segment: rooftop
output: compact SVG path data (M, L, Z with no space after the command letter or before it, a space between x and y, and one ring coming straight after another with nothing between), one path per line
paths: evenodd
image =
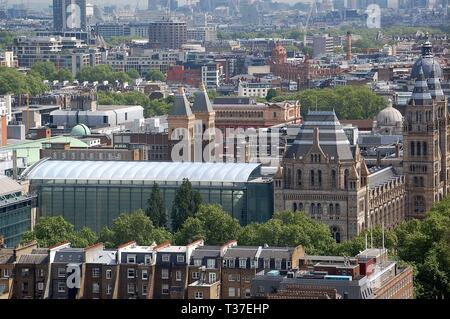
M85 180L124 180L133 181L137 180L146 181L180 181L186 178L193 182L227 182L231 183L242 182L247 182L252 178L259 174L260 164L232 163L209 163L187 162L157 162L115 161L61 161L47 160L39 163L25 175L31 180L52 180L71 179L76 180L80 179Z

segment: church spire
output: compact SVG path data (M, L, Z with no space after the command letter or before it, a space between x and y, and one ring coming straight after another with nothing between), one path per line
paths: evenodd
M188 117L193 115L191 108L190 103L187 98L183 87L179 87L178 90L178 94L175 95L175 98L173 106L170 113L170 116L186 116Z

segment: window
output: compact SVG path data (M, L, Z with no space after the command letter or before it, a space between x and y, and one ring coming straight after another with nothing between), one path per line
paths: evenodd
M3 277L5 278L9 278L10 274L9 276L9 269L6 269L6 267L3 271Z
M23 268L21 272L21 276L24 277L28 277L29 275L29 268Z
M22 285L22 293L27 294L28 294L28 282L23 282Z
M198 259L194 259L194 266L201 266L202 262L202 260L197 258Z
M100 289L100 287L98 283L93 283L92 290L93 293L99 293Z
M65 282L58 282L57 288L59 293L64 293L66 291L66 287Z
M177 255L177 262L179 263L183 263L185 260L185 256L183 255Z
M148 288L147 290L147 288L148 286L144 284L142 287L142 295L147 295Z
M66 276L66 272L65 268L58 268L58 277L64 277Z
M95 278L96 278L100 277L100 269L98 268L93 268L92 271L92 277Z
M332 182L331 180L332 184L332 187L336 187L336 171L334 170L332 170L332 174L331 178L332 176Z
M38 276L40 277L44 277L45 276L45 272L44 269L39 269L38 272Z
M209 283L211 284L215 282L216 282L216 273L212 272L210 273L209 274Z
M250 298L251 295L250 290L248 287L246 290L245 288L245 298Z
M128 278L134 278L135 276L135 269L130 268L129 270L128 268Z
M410 155L413 156L415 155L415 143L412 141L410 144Z
M166 254L162 255L162 261L165 262L169 262L170 260L170 256L169 254Z
M112 291L112 287L109 283L106 287L106 294L109 295L110 295Z
M228 281L230 282L234 282L235 280L235 275L231 274L229 274L228 277Z
M195 299L203 299L203 292L195 292L195 297L194 295Z
M229 287L228 292L228 296L230 297L234 297L236 296L236 292L234 287Z
M318 180L319 186L322 186L322 171L320 170L318 170Z
M310 173L310 185L313 186L314 186L314 170L311 170Z
M112 277L112 271L111 269L107 269L105 273L106 279L111 279Z
M245 259L240 259L239 262L239 267L242 268L246 268L247 264L247 260Z
M264 269L270 269L270 259L266 258L265 260L264 258Z
M148 278L148 271L146 270L142 270L142 280L147 280Z
M152 256L150 255L145 255L145 259L144 261L145 265L149 265L151 264Z
M163 295L167 295L169 292L169 285L167 284L163 284L162 287L162 293Z
M214 269L216 265L216 260L214 259L207 259L207 268L212 269Z
M301 170L297 170L297 181L299 186L303 185L302 184L302 172Z
M176 281L181 281L182 279L182 275L181 271L176 271Z
M275 267L277 270L281 270L281 259L276 259L275 262Z
M127 255L127 263L131 264L135 264L136 262L136 255Z
M289 269L287 270L291 269L291 261L287 261L286 264L286 269Z
M196 280L199 279L199 272L192 272L192 279Z
M133 283L128 283L127 288L128 295L129 294L134 294L135 292L135 284Z
M168 269L162 269L161 272L161 278L164 279L168 279L169 277L169 273Z

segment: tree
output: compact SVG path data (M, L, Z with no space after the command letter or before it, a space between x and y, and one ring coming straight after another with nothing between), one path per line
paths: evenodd
M295 246L302 245L305 249L306 253L316 255L329 254L333 251L336 244L330 233L329 227L324 224L315 222L308 216L302 212L295 212L286 211L275 213L272 219L262 224L253 223L248 225L243 228L238 238L239 245L262 245L267 244L273 246Z
M270 88L272 89L269 89L267 93L266 98L267 101L270 101L279 94L278 93L275 89Z
M184 179L180 187L177 191L175 195L174 202L172 208L172 230L175 232L179 230L185 220L189 217L194 216L197 212L202 201L200 193L192 188L192 184L190 183L188 179Z
M212 245L220 245L237 238L241 230L241 227L238 220L230 216L220 205L215 204L213 205L200 205L198 211L194 217L188 217L179 230L175 235L175 241L180 244L184 245L198 239L204 239L207 244Z
M132 79L137 79L141 77L139 73L136 69L130 69L126 72L128 76Z
M94 232L87 228L82 228L79 232L75 231L74 227L75 226L68 222L61 216L54 216L50 217L43 217L39 219L33 231L29 231L24 234L22 238L22 244L36 240L41 247L50 247L61 243L68 242L72 243L72 247L78 247L83 248L91 245L97 242L97 237Z
M55 66L52 62L44 61L46 62L37 62L33 64L31 68L31 72L36 74L40 76L43 80L44 79L51 81L55 80L57 74L57 70Z
M152 70L147 73L145 78L146 78L147 81L163 81L165 80L165 76L161 71L157 70Z
M154 242L159 243L172 239L172 235L167 231L161 228L156 228L148 216L146 216L145 212L141 210L138 210L132 213L124 213L118 216L113 222L112 228L104 227L99 238L108 247L113 247L129 241L135 241L141 245L150 245Z
M35 95L40 94L45 92L49 88L43 83L43 79L36 73L30 72L29 74L25 75L16 70L16 69L4 67L0 67L0 95L11 94L19 95L20 94L27 94Z
M148 206L146 210L146 214L150 219L156 227L167 227L167 219L165 209L164 201L157 183L155 182L152 187L152 191L147 203Z
M74 80L74 76L72 74L68 69L64 68L62 68L57 72L56 77L55 79L61 82L66 81L72 81Z

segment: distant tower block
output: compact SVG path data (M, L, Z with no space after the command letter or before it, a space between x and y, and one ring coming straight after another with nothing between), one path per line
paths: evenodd
M352 58L352 36L350 32L347 32L346 39L347 37L347 45L346 56L346 60L350 61Z

